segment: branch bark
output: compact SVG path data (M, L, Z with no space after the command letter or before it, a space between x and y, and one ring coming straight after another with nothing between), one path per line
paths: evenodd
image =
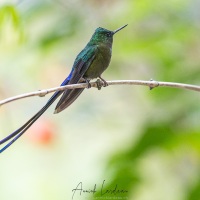
M188 84L172 82L165 82L152 80L148 81L138 80L115 80L111 81L107 81L108 85L136 85L147 86L151 89L155 88L156 87L166 87L175 88L186 89L195 91L200 92L200 86ZM25 98L34 96L38 96L43 97L48 94L57 91L62 91L68 89L83 88L87 88L89 84L85 83L81 83L83 84L75 84L57 87L52 88L48 89L38 90L40 91L31 92L19 95L5 99L0 101L0 106L1 106L10 102ZM91 87L94 87L98 88L99 83L102 87L104 82L98 81L95 82L91 82Z

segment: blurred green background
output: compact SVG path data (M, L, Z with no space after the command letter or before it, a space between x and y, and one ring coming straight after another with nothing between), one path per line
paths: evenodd
M26 134L0 157L0 200L65 200L72 199L72 191L81 181L84 189L93 189L96 183L97 189L95 195L87 193L75 193L74 199L118 199L141 200L200 200L200 97L197 92L168 88L157 88L151 91L147 87L135 86L111 86L100 91L95 89L85 90L78 100L66 110L58 115L53 115L55 104L29 129ZM114 36L113 57L109 68L102 76L107 80L133 79L169 81L196 84L200 84L200 4L199 0L171 0L167 1L157 0L152 1L144 0L100 0L54 0L9 0L0 0L0 99L35 90L59 86L71 70L75 57L86 44L96 28L100 26L112 30L128 23L130 25ZM43 106L50 96L44 98L34 97L13 102L1 107L0 112L0 137L4 137L20 126ZM104 191L117 187L129 191L124 194L99 194L104 179Z

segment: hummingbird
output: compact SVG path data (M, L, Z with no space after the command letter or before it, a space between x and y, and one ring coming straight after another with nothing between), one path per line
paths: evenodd
M88 84L88 88L92 87L89 82L93 79L98 78L103 82L103 86L105 87L109 84L101 77L102 73L106 70L109 65L111 60L112 52L113 36L119 31L127 26L127 24L114 31L111 31L101 27L97 28L93 34L90 40L82 51L77 55L70 73L67 77L62 83L61 86L64 86L69 84L86 83ZM14 143L19 137L23 135L30 126L46 111L58 97L62 94L62 95L55 108L54 115L62 111L72 104L79 96L85 88L78 88L76 89L69 89L62 91L56 91L42 108L30 119L26 123L9 135L0 141L0 145L5 144L3 143L9 142L0 150L0 154L4 151Z

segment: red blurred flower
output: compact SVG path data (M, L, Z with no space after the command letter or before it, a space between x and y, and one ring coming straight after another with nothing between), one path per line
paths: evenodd
M52 143L55 138L55 127L53 123L49 121L44 119L40 119L35 123L33 125L28 131L28 133L27 135L32 142L37 143L44 145L47 145Z

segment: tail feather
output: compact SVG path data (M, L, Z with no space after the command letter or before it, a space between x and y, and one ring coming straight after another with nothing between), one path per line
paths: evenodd
M29 120L22 126L18 129L5 138L0 141L0 145L6 142L14 137L16 137L12 140L6 145L1 149L0 148L0 153L1 153L5 150L11 145L21 136L22 136L25 131L40 117L49 107L63 92L64 91L58 91L53 94L53 95L41 110L40 110Z
M64 91L63 95L62 96L57 104L55 109L54 114L56 114L62 111L72 104L78 97L83 91L86 88L79 88L75 89L69 90ZM78 83L84 83L86 82L84 78L83 80L78 81Z
M78 97L83 91L86 88L77 88L79 89L74 89L70 91L66 91L66 93L64 93L62 97L58 103L55 109L54 114L56 114L62 111L72 104Z
M0 148L0 153L1 153L14 143L20 136L22 136L25 131L41 116L50 106L63 92L64 91L56 91L52 96L47 102L43 108L39 110L36 114L23 125L15 131L6 137L4 139L0 140L0 145L1 145L10 140L11 138L12 140L1 149ZM67 85L69 82L71 78L73 72L73 68L72 70L66 79L62 82L61 86Z

